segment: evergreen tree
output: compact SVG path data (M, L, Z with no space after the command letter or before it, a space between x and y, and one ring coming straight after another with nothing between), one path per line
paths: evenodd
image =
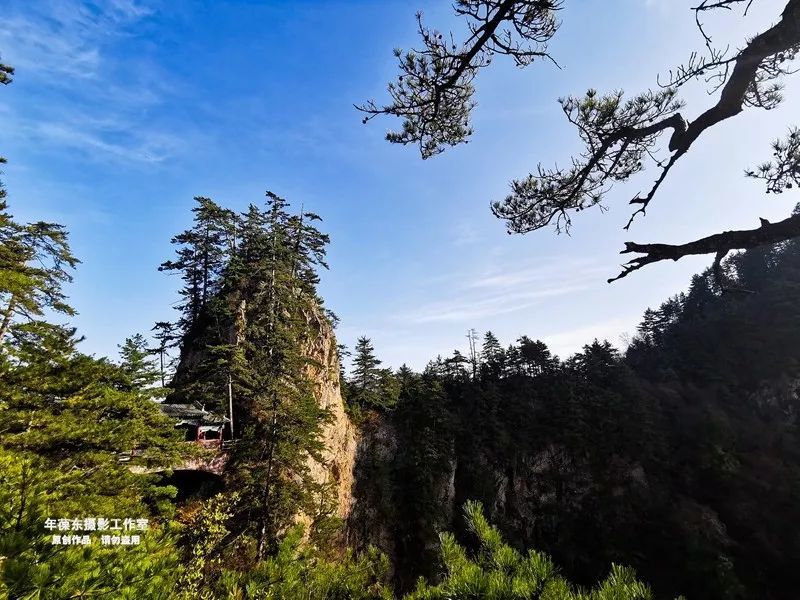
M380 368L381 362L375 355L374 348L369 338L362 336L357 341L353 362L352 375L348 382L349 399L350 405L358 411L369 408L376 409L384 409L393 407L396 403L399 393L399 386L390 369Z
M124 494L125 481L120 481L120 490L109 499L92 495L85 503L72 507L65 504L66 494L59 488L65 484L71 487L71 478L48 462L28 453L0 449L0 553L0 595L4 598L43 598L62 599L79 597L146 598L156 600L172 600L175 596L176 579L181 570L180 555L175 545L175 536L165 527L152 520L139 545L123 547L101 546L98 541L90 545L65 546L52 544L52 536L44 526L48 519L104 514L110 516L132 507L125 504L113 509L113 500ZM141 516L145 512L126 513ZM53 534L66 533L55 530Z
M374 354L374 348L369 338L363 336L358 338L355 348L355 354L353 360L352 374L350 383L353 394L353 401L362 406L377 406L380 402L378 383L378 373L381 362Z
M228 527L239 495L233 494L220 494L207 502L203 508L194 515L189 524L191 556L181 582L180 599L211 598L237 598L257 600L324 600L338 598L350 600L391 600L393 596L388 585L388 559L371 547L359 557L349 551L332 559L304 539L302 526L295 526L289 529L280 541L275 554L253 564L246 564L237 569L236 565L242 563L242 557L237 555L238 548L226 549L224 543L231 533Z
M12 326L0 363L0 490L0 555L0 591L13 598L89 596L171 598L178 557L168 525L174 488L158 486L158 476L133 473L131 465L147 469L167 467L180 461L184 452L171 421L164 417L131 372L108 361L87 356L77 351L74 330L34 320ZM46 518L82 519L89 515L150 518L152 524L137 547L121 549L100 546L68 547L54 545L44 528Z
M452 356L444 361L445 373L446 377L454 379L461 379L467 376L468 374L469 359L463 355L460 351L455 350Z
M71 271L79 261L71 254L65 229L61 225L43 222L24 224L17 223L7 211L7 203L3 200L6 191L0 185L0 344L4 341L13 324L28 322L42 316L47 310L69 315L75 314L74 309L67 304L62 286L72 280Z
M435 539L436 532L446 524L441 497L438 492L451 467L453 456L453 424L448 411L448 400L443 387L436 374L428 370L420 376L403 367L397 375L401 385L396 412L397 433L401 441L395 467L399 488L397 498L398 534L398 567L402 574L414 573L432 576L435 555L431 551L431 540ZM401 585L410 583L401 579Z
M590 86L585 95L559 98L560 107L581 141L581 149L564 164L548 167L540 163L525 176L510 182L511 194L490 204L493 214L506 222L508 233L525 233L553 226L557 232L569 232L574 214L596 207L606 211L609 191L643 171L649 162L660 172L648 191L636 194L629 203L636 206L624 229L628 230L636 217L643 214L675 171L673 167L702 138L733 117L752 108L773 109L783 103L784 78L798 74L791 62L797 57L800 38L800 4L795 0L784 0L773 7L775 17L757 34L743 40L735 54L718 45L707 32L704 17L742 7L742 16L747 16L753 0L704 1L691 9L705 47L686 62L673 67L659 89L649 89L625 99L619 88L603 95ZM399 75L387 85L389 100L383 105L371 100L355 108L364 113L363 124L382 114L401 119L400 129L386 133L388 142L417 145L423 160L437 155L450 146L466 143L473 132L471 121L478 74L496 62L493 58L506 55L522 69L544 58L554 61L549 45L559 29L563 0L460 0L451 5L466 34L459 40L454 33L442 33L424 23L421 12L416 15L420 44L409 50L394 49ZM800 236L800 214L795 213L775 224L762 218L755 229L727 230L682 244L626 242L622 254L635 254L610 283L650 264L698 254L716 255L716 263L733 250L769 246ZM746 176L764 181L767 193L779 194L800 185L800 130L790 126L787 136L772 143L770 160L744 172ZM698 78L710 84L709 94L717 97L712 106L704 106L687 119L681 92ZM725 288L724 273L717 284Z
M165 261L158 270L179 273L184 283L180 293L183 298L177 307L182 313L178 323L184 336L188 335L199 320L211 297L216 293L220 275L223 268L236 248L238 225L235 215L231 211L223 209L210 199L203 197L195 197L196 206L192 210L194 217L193 227L175 236L171 241L178 247L176 260Z
M130 389L142 391L143 393L156 395L160 393L159 388L154 388L154 384L163 378L162 371L153 363L152 352L148 347L147 342L142 334L137 333L124 341L120 347L120 368L130 381Z
M231 483L243 494L240 509L235 517L239 532L253 539L256 554L262 559L277 549L280 534L300 510L313 518L326 491L311 475L310 460L321 461L319 433L329 414L318 405L308 373L309 360L305 354L324 320L315 288L318 278L316 268L325 267L324 254L328 238L313 225L320 218L310 213L289 214L287 201L268 191L265 210L251 204L246 213L234 218L221 209L197 211L192 235L200 231L208 213L223 215L237 225L235 243L220 244L218 237L210 236L212 247L225 246L228 259L222 266L209 258L209 277L203 288L194 284L206 281L199 266L207 261L193 259L184 270L188 283L183 296L202 300L205 288L202 320L195 320L190 335L185 336L181 363L175 383L177 395L188 398L207 398L221 402L230 377L238 439L229 463ZM190 302L184 322L192 318ZM205 252L195 249L193 256L202 256Z
M155 347L149 349L150 353L158 355L158 359L160 380L162 388L166 386L166 381L172 377L172 371L176 360L169 354L169 350L173 348L178 344L180 337L176 332L176 325L170 322L158 321L151 330L156 343Z
M558 361L543 342L539 340L532 341L528 336L521 336L517 341L519 345L519 359L524 373L530 376L535 376L549 371L558 366Z
M337 344L337 354L339 366L339 374L340 392L345 406L350 406L351 402L350 395L351 393L345 370L343 358L351 356L352 354L344 344Z
M481 377L487 379L497 379L502 376L505 369L505 354L498 340L490 330L485 333L481 354Z
M118 453L138 449L141 455L137 461L150 466L169 464L182 455L173 425L149 399L146 389L133 387L130 373L108 361L87 356L77 352L74 330L39 322L14 328L0 374L0 395L3 408L0 412L0 430L4 431L0 445L6 449L34 454L48 461L51 469L59 468L69 475L57 487L65 502L79 502L88 507L93 499L100 505L108 506L109 498L116 509L126 508L120 498L126 485L134 499L146 493L162 497L164 492L150 488L153 479L132 474L125 464L118 462Z
M441 583L432 586L421 580L415 591L407 596L407 600L467 600L477 598L489 600L526 600L530 598L544 598L556 600L651 600L653 595L649 587L637 580L633 570L612 564L611 572L607 578L590 591L577 589L560 575L549 557L536 551L529 551L525 556L505 543L499 531L490 525L483 514L482 506L478 503L467 502L464 509L468 529L478 542L478 551L471 557L465 548L459 545L452 534L446 533L441 534L441 552L445 575Z

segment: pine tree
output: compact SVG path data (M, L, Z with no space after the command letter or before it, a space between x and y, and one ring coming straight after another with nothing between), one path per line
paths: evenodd
M158 358L160 379L162 388L166 386L167 379L171 378L175 360L169 353L170 350L178 345L180 337L176 332L176 325L170 322L159 321L152 327L153 337L157 344L148 350L153 354L157 354Z
M499 531L486 520L480 503L468 502L464 509L468 529L478 543L478 550L471 556L449 532L440 535L442 562L446 573L440 584L430 585L423 581L418 582L416 590L407 596L405 600L467 600L477 598L489 600L526 600L532 598L545 598L555 600L651 600L653 595L649 587L637 580L634 570L613 564L609 576L590 591L578 589L562 577L549 557L539 552L530 551L524 556L504 541Z
M378 368L381 362L374 354L374 348L369 338L363 336L358 338L355 348L355 355L353 359L353 365L351 382L353 389L365 399L366 394L372 393L376 393L376 381ZM377 398L374 398L369 401L365 401L364 404L377 404Z
M369 338L363 336L358 338L355 348L353 360L352 373L348 385L350 392L350 399L351 405L358 410L368 407L377 407L380 403L380 391L378 383L378 373L381 362L374 354L374 349Z
M467 365L469 365L469 359L459 351L455 349L453 355L445 361L446 376L455 379L462 379L468 375Z
M120 367L129 380L130 390L138 390L144 393L156 395L162 391L153 387L162 377L162 371L154 364L151 351L148 347L147 341L142 334L138 333L127 338L120 347Z
M399 393L399 386L391 370L379 367L382 363L376 356L370 339L362 335L357 341L353 361L352 374L348 381L349 405L352 409L359 411L365 409L385 409L393 407L396 403Z
M337 344L337 355L339 367L339 374L340 392L345 406L349 406L351 402L350 397L350 388L345 371L345 368L343 358L351 356L352 354L344 344Z
M0 363L0 496L0 544L4 557L0 565L0 589L12 597L63 597L98 594L114 597L147 597L169 599L178 558L173 543L162 527L171 514L174 488L158 486L157 476L136 474L128 467L135 465L146 468L169 467L182 459L183 446L176 436L174 426L147 397L147 390L135 387L130 372L106 360L78 353L74 329L36 321L13 326ZM66 548L53 545L43 534L44 518L82 518L88 515L150 518L153 526L143 537L142 545L122 554L118 549L96 547ZM120 462L120 457L134 449L139 451L126 462ZM136 569L137 578L126 578L127 569Z
M175 260L166 261L159 267L159 271L176 272L180 273L184 285L180 292L183 300L177 307L182 313L178 322L184 336L189 335L200 318L210 299L217 291L220 276L232 253L236 251L238 227L237 219L233 212L222 208L210 199L203 197L195 197L196 206L192 210L194 217L193 227L175 236L171 241L178 247Z
M448 409L448 399L443 386L437 375L429 369L421 375L404 368L397 374L401 387L395 415L399 447L394 466L399 488L397 495L398 569L403 573L420 573L432 576L435 559L430 542L435 539L436 531L445 525L445 515L438 491L451 469L453 456L454 423Z
M504 374L505 368L505 354L498 340L491 331L487 331L484 336L484 340L481 353L481 376L485 379L498 379Z
M167 528L152 520L139 545L123 547L101 546L97 541L90 545L72 546L54 545L44 526L48 519L72 517L81 518L85 515L116 515L118 510L131 510L131 505L122 503L115 509L108 499L92 496L83 504L74 506L65 505L65 493L60 487L71 482L60 468L29 454L0 448L0 546L3 550L3 559L0 563L0 595L4 598L51 598L55 599L79 597L144 598L156 600L174 600L177 576L182 568L174 536ZM145 507L139 504L137 512L125 513L141 516ZM90 483L97 479L90 473ZM117 494L109 500L117 499L122 494ZM65 533L55 530L54 534Z
M229 380L238 432L230 460L231 482L242 494L241 510L236 516L241 532L253 538L260 559L276 550L280 534L300 510L313 518L326 489L311 476L310 460L321 460L319 434L329 413L318 405L308 373L309 361L305 354L310 343L320 332L320 324L324 319L316 292L317 269L325 267L324 256L328 237L314 227L319 218L311 213L289 214L287 201L268 191L265 210L251 204L245 213L229 220L237 224L235 243L227 244L228 261L210 270L202 321L195 321L191 334L185 337L182 355L195 357L181 366L175 383L178 393L188 397L222 397ZM184 296L203 298L202 291L194 292L193 282L205 280L191 274L204 272L190 265Z
M546 344L539 340L534 341L526 336L521 336L517 341L519 345L519 360L521 361L525 374L532 376L538 375L549 371L556 367L559 362L552 355Z
M7 203L3 200L6 191L0 185L0 344L4 341L14 323L28 322L41 316L48 310L68 315L75 315L74 309L67 304L62 286L72 280L71 271L79 262L71 253L65 229L61 225L43 222L24 224L17 223L7 211Z

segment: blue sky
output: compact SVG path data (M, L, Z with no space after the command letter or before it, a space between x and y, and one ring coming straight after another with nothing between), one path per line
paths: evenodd
M414 149L386 144L382 134L397 123L379 119L365 127L351 104L382 97L386 82L395 74L391 48L415 45L414 10L423 9L427 21L443 29L458 28L447 1L357 0L204 2L143 0L80 2L6 0L0 28L0 56L18 69L14 83L0 91L1 151L9 160L3 178L14 214L23 220L53 220L67 225L75 253L83 261L68 292L80 315L74 320L86 338L84 351L111 356L125 337L172 316L178 282L156 269L172 253L169 237L188 226L193 195L205 195L235 209L260 200L267 188L322 215L332 242L320 292L340 318L339 339L350 346L358 335L369 335L386 364L423 367L429 358L465 347L467 329L493 330L505 345L523 334L544 340L563 357L597 336L619 344L622 333L632 333L644 309L687 287L689 276L711 262L707 257L654 265L610 286L604 280L617 273L623 241L682 242L727 228L754 227L759 217L785 218L797 198L765 196L759 183L744 179L741 171L768 158L770 141L783 135L799 107L797 85L787 87L785 104L773 112L751 110L705 136L675 170L648 212L628 233L621 230L629 215L628 199L649 185L653 171L608 195L608 213L592 210L579 214L571 237L548 231L510 237L488 210L490 200L504 197L509 179L526 175L538 163L564 162L578 148L576 136L562 117L555 98L588 89L642 91L699 45L689 3L677 0L573 0L562 13L563 25L551 48L564 70L542 63L521 71L499 61L479 77L473 141L425 162ZM780 13L781 1L760 0L752 16L723 15L709 22L716 39L739 43ZM700 86L688 90L686 117L692 119L713 101Z

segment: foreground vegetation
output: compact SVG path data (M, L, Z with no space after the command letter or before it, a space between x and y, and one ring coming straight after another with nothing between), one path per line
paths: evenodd
M360 339L344 389L350 413L366 427L381 420L395 428L399 450L391 466L358 483L364 503L378 487L389 500L379 517L392 525L395 544L386 555L365 543L345 552L327 490L307 477L306 462L320 451L319 426L328 416L315 405L302 348L314 331L312 313L319 319L315 267L323 264L325 237L310 226L317 218L287 213L285 200L269 194L266 210L249 209L250 229L237 229L236 255L223 258L205 277L206 255L192 247L207 215L229 215L207 199L198 199L194 229L176 238L180 255L197 258L176 267L186 275L181 318L152 349L140 335L124 341L118 362L83 355L74 330L39 318L47 310L71 311L60 289L74 263L63 230L49 224L20 225L4 210L1 283L6 307L24 301L27 311L9 312L0 367L0 588L10 598L124 597L149 598L387 598L649 598L649 589L618 563L632 564L652 582L660 598L685 593L702 598L778 597L797 577L790 564L797 542L784 525L792 520L799 478L785 458L799 454L794 422L800 322L794 299L800 268L800 248L794 241L737 255L725 262L726 280L735 281L742 293L721 292L711 271L695 278L689 291L648 312L625 354L598 340L565 362L552 355L543 343L524 337L506 349L489 333L465 355L436 359L421 373L383 369L367 338ZM188 451L152 399L161 394L201 396L229 378L237 396L236 428L244 441L234 452L222 495L178 505L160 476L132 472L132 463L150 471L177 463ZM146 518L152 523L138 547L53 546L45 520L94 515ZM456 500L466 502L464 519L449 519L436 491L454 463L471 465L455 474ZM520 488L518 500L498 497L498 472L511 484L534 458L541 463L532 488ZM181 361L170 388L157 387L164 374L155 357L174 342L182 346ZM298 506L310 519L305 531L293 525ZM259 317L236 321L242 301ZM285 318L270 325L270 304ZM225 237L218 237L219 248L234 248ZM297 253L313 240L312 254ZM118 459L135 448L130 463Z
M193 377L186 366L171 393L202 393L220 372L231 377L238 395L242 441L233 454L226 493L176 508L175 488L161 484L159 475L136 472L129 467L137 464L145 471L172 466L189 452L152 399L162 391L152 385L163 377L149 353L159 354L164 346L148 350L141 335L125 340L118 363L81 354L74 330L39 318L48 308L71 314L61 287L74 263L63 229L51 224L18 224L7 211L2 213L0 292L7 308L0 374L0 591L9 598L391 598L388 559L372 548L355 556L330 543L337 527L325 506L325 492L304 476L307 459L319 452L318 429L325 416L314 403L304 367L301 335L309 335L307 312L316 301L313 265L321 263L325 239L308 225L309 215L290 216L282 199L270 194L266 212L252 207L244 219L236 252L212 270L203 253L178 253L201 259L167 266L184 271L186 284L182 314L180 342L205 348L198 363L205 378ZM524 556L506 544L485 519L478 504L466 506L467 523L476 540L475 552L469 552L446 533L441 538L442 572L437 584L420 581L408 598L565 598L649 598L649 592L628 570L616 567L594 592L579 592L561 578L548 558L534 551ZM96 537L87 545L54 545L47 521L101 516L149 520L138 546L101 546ZM232 339L240 345L223 343L219 320L227 315L226 293L239 304L251 302L267 321L251 317ZM310 537L290 523L298 505L313 517ZM198 239L186 234L175 239L189 246ZM200 209L216 209L210 201L200 199ZM204 225L205 212L197 211L196 226ZM136 449L128 463L119 458ZM268 315L283 314L280 325ZM198 265L203 268L204 278L195 277ZM21 302L27 310L12 311Z
M700 598L783 598L800 583L793 559L800 555L800 539L788 524L798 519L800 437L797 431L800 319L796 298L800 272L800 243L793 241L736 254L722 264L730 288L723 292L712 269L694 278L689 289L647 312L624 354L605 341L594 340L566 361L552 355L544 343L524 337L504 348L490 332L469 356L459 352L432 361L422 375L400 370L401 392L392 407L375 406L381 425L395 433L397 453L386 460L378 449L364 462L359 493L373 499L381 514L371 524L397 523L393 541L400 575L436 574L431 542L442 527L463 532L444 498L481 500L490 518L516 548L534 547L550 554L570 578L586 585L603 577L610 562L632 565L661 596ZM350 377L347 399L357 404L364 397L359 377ZM381 391L377 372L369 384Z
M174 599L440 599L645 600L650 598L777 599L800 587L800 537L791 525L799 521L800 310L796 302L800 275L800 210L777 224L762 219L757 229L725 232L680 245L627 243L624 252L635 254L615 280L652 263L693 254L715 254L713 268L695 277L687 291L646 312L637 334L622 352L603 339L591 341L572 357L555 357L543 342L524 336L506 347L490 332L469 334L469 353L434 358L422 372L383 367L368 337L360 337L341 385L349 415L361 427L367 449L375 429L391 433L392 451L360 455L355 490L363 534L356 535L337 518L331 488L314 477L310 464L323 458L321 432L332 416L315 398L313 373L321 370L307 351L337 321L316 292L328 242L315 213L292 211L288 202L274 193L239 214L198 196L189 228L174 237L175 255L159 267L182 280L177 319L155 323L152 342L138 333L121 342L119 360L81 353L79 332L59 320L75 315L64 290L78 264L62 225L18 222L10 213L0 186L0 596L15 599L117 598ZM798 53L800 1L787 0L779 21L731 56L711 45L701 14L744 4L744 0L722 0L694 8L709 56L690 59L661 92L648 91L624 102L621 92L560 101L588 148L567 170L544 168L513 184L512 194L492 207L514 233L554 226L568 231L572 214L599 205L612 186L641 172L647 154L662 173L631 218L643 213L673 166L706 130L750 107L773 108L780 103L780 84ZM469 138L474 78L495 53L513 56L520 67L547 56L561 2L463 1L454 6L473 32L461 48L419 23L424 50L397 54L402 75L389 87L390 105L365 104L366 121L383 114L403 117L403 130L388 136L391 142L418 144L424 158ZM184 443L154 401L162 396L176 403L195 401L231 417L236 440L225 468L223 493L181 501L162 473L202 451ZM772 161L746 173L777 194L800 184L798 132L774 144ZM697 77L719 83L720 100L692 123L681 116L680 88ZM137 535L100 543L105 519L137 523ZM666 162L651 154L663 132L670 132ZM0 84L10 84L14 69L0 62Z

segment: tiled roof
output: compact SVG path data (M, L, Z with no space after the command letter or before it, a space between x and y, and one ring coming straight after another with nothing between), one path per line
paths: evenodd
M184 422L195 424L207 424L222 423L228 420L227 418L205 410L193 404L175 404L159 403L160 410L166 415Z

